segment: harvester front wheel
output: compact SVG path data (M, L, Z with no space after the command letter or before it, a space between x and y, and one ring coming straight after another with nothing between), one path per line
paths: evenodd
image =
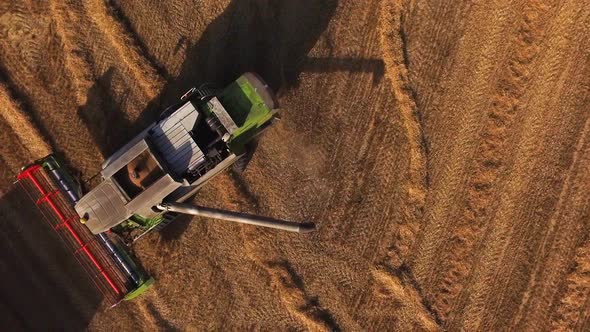
M194 87L185 93L181 98L182 101L186 101L190 99L197 99L200 101L207 101L215 96L221 92L221 90L210 83L206 83L201 85L197 88Z
M159 117L159 120L162 120L166 118L176 111L184 102L179 102L167 107L164 111L162 111Z
M207 83L202 85L198 88L194 87L188 90L186 93L181 96L180 101L172 105L167 107L164 111L162 111L159 117L159 120L163 120L169 116L173 113L190 99L197 99L201 101L206 101L218 94L222 90L213 86L212 84Z
M244 154L243 154L236 160L232 166L232 170L236 173L239 174L243 173L246 169L253 156L257 146L257 142L255 139L246 145L246 149Z
M239 174L243 173L246 169L251 159L251 155L247 154L243 154L240 158L236 160L232 166L232 170L236 173Z

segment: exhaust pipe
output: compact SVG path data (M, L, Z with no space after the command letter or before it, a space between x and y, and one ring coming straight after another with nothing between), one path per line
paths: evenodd
M299 233L307 233L315 231L315 225L310 223L300 224L288 221L281 220L268 217L252 215L243 213L222 210L211 208L192 205L184 203L163 203L156 206L162 211L173 212L191 215L223 220L264 227Z

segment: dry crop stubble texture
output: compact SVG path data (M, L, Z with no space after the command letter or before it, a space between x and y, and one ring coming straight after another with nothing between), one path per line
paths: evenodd
M318 233L301 236L245 226L186 217L135 244L134 251L158 283L144 296L109 310L84 299L84 286L69 288L54 271L51 278L28 278L26 282L58 288L51 296L79 318L69 328L88 324L91 330L273 328L309 330L496 330L508 327L529 330L590 328L590 281L588 277L590 212L589 69L590 5L585 1L516 1L454 2L377 0L359 1L281 1L253 0L140 2L91 0L0 3L0 163L4 193L19 167L52 151L58 151L81 178L92 176L105 158L157 117L157 113L191 86L207 81L225 84L247 69L261 74L278 93L283 119L265 134L245 174L223 174L196 196L200 204L317 223ZM0 212L5 211L12 229L31 216L14 212L19 196L4 194ZM26 245L23 255L61 267L46 255L39 258ZM6 324L25 326L19 313L12 310ZM17 296L5 286L0 303L5 306ZM40 236L24 233L19 234L28 245ZM57 323L46 315L37 315L39 322ZM26 274L25 266L10 264Z

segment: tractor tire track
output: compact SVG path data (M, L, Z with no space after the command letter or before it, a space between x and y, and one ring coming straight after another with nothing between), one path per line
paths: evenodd
M406 65L414 94L415 100L423 119L423 127L426 123L425 119L435 104L440 102L440 92L444 82L444 74L450 70L456 62L456 51L459 45L455 41L465 33L468 26L467 21L461 18L469 16L474 6L469 2L454 3L448 2L432 3L425 7L418 1L403 1L401 26L403 32L404 51L404 59L407 60ZM422 38L417 38L424 30L427 34ZM421 15L425 15L422 19L417 19ZM434 62L438 66L431 66ZM453 22L452 26L449 22Z
M542 166L571 155L570 148L571 144L579 143L577 132L585 125L578 120L582 114L576 107L576 99L583 97L583 89L577 89L575 82L585 81L583 74L570 72L573 64L569 55L578 43L569 37L575 35L575 26L561 17L575 17L575 5L566 10L546 2L542 3L533 3L523 9L524 25L517 26L517 30L530 33L526 36L532 47L520 50L532 58L529 66L520 70L528 76L522 79L526 88L516 107L524 113L520 115L517 127L520 133L511 141L518 145L511 149L513 157L510 167L510 177L502 187L503 196L498 199L498 205L491 214L495 223L488 226L482 245L475 252L478 261L453 309L453 320L448 327L452 329L461 326L470 329L496 329L501 327L496 322L512 319L529 292L538 290L534 285L527 285L527 281L536 269L544 269L544 259L532 253L538 252L542 236L552 228L543 221L551 219L555 213L570 217L575 215L560 212L559 193L567 189L567 175L563 181L563 171L546 169ZM528 329L540 329L543 325L543 316L536 316L539 320L530 319ZM531 153L536 145L545 146L540 161L532 159L539 155ZM547 136L560 133L562 142L551 146ZM532 216L514 208L518 205L530 207L536 211ZM573 84L560 89L560 77L567 77ZM565 116L555 111L559 106L568 108ZM540 180L531 175L538 171L543 173L545 179ZM571 133L561 133L563 126L576 129ZM532 311L539 315L542 308L536 307ZM561 252L561 257L568 257L567 253ZM576 222L572 220L569 224L575 227ZM567 163L562 167L574 167ZM544 196L548 192L557 194ZM523 221L515 224L514 219ZM576 197L570 191L570 198ZM554 92L547 94L548 89ZM574 165L576 156L574 151Z
M538 328L541 322L549 318L552 304L556 301L557 285L564 280L570 280L574 272L566 277L566 272L571 261L579 262L579 253L584 250L582 246L575 248L575 237L588 232L588 221L585 227L579 223L560 223L564 220L583 220L588 218L590 212L587 208L590 204L590 200L585 185L590 183L590 169L589 165L590 157L590 118L588 118L576 147L571 166L567 173L561 193L554 213L549 223L548 228L536 256L548 258L537 263L531 275L527 289L514 321L514 325L532 329ZM560 311L575 310L567 307L566 303L561 303L558 307ZM572 302L579 305L583 302ZM543 268L550 265L551 269Z
M438 276L433 304L443 320L447 320L464 288L472 271L476 255L473 253L485 232L486 225L493 213L495 194L507 162L506 150L518 104L530 79L529 66L537 55L538 45L543 35L544 14L548 7L534 3L523 15L521 25L517 27L518 34L513 43L516 47L508 57L506 69L501 72L497 82L497 91L486 119L483 131L480 136L480 154L476 155L472 171L473 175L468 182L464 209L450 239L449 245L444 249L448 253Z
M538 115L528 115L523 122L529 128L520 130L525 133L520 139L512 177L516 178L503 190L508 193L517 192L516 197L509 193L503 197L495 228L489 236L492 241L485 245L479 271L472 276L473 286L463 292L470 295L470 304L466 307L463 319L474 323L481 319L483 326L489 327L501 317L508 318L520 329L540 329L549 324L548 317L560 279L564 277L568 262L574 257L573 246L580 234L584 208L589 202L583 198L586 193L579 184L589 183L583 169L586 152L587 118L576 107L587 92L588 80L588 65L582 70L573 71L576 58L584 56L575 51L583 41L576 40L578 25L574 23L578 10L576 5L562 5L558 7L552 6L551 14L542 16L546 36L539 51L541 55L535 62L534 74L527 90L527 99L521 107L527 113L538 111ZM544 216L541 211L546 210L546 217L529 216L526 224L517 226L511 220L525 220L517 209L510 208L511 200L526 206L535 207L536 215ZM526 149L536 145L545 146L541 161L535 162L528 173L515 171L527 168L526 163L519 163L520 160L531 160L531 156L526 156ZM563 171L543 171L544 177L555 181L539 181L528 175L557 160L568 159L572 159L563 165ZM561 141L570 143L554 143L555 148L550 147L550 142L542 132L561 135ZM560 87L565 76L571 84ZM537 192L556 193L545 198ZM576 128L567 133L561 131L563 127ZM538 203L544 201L546 206L554 206L550 209ZM543 185L540 190L534 190L539 184ZM558 111L559 105L566 109Z
M397 264L406 259L415 243L417 234L420 230L424 211L424 206L429 183L427 165L427 145L420 118L420 113L416 105L413 91L409 81L407 65L408 61L404 33L401 23L402 19L402 12L401 1L384 1L380 10L381 38L383 56L386 66L385 72L390 82L409 145L408 178L406 185L406 199L405 214L408 220L403 220L397 231L396 240L393 246L396 253L389 253L393 256L397 255L401 257Z
M336 162L329 167L347 169L339 162L346 157L354 157L350 161L352 165L360 162L364 164L364 170L352 181L342 181L351 185L345 190L350 192L351 204L340 209L343 213L343 218L352 217L359 220L375 221L368 223L368 227L349 229L342 237L359 244L364 244L359 251L362 255L373 258L381 256L380 242L366 241L370 234L384 234L383 239L398 237L402 226L391 222L392 216L398 212L398 201L391 199L397 190L393 184L399 182L398 178L391 173L386 165L398 162L395 149L383 149L377 154L371 153L371 147L385 145L396 140L397 121L400 115L394 112L380 113L381 110L396 102L395 97L390 94L391 88L386 81L375 77L378 73L373 73L372 79L368 75L363 79L350 80L350 91L354 91L355 95L351 96L351 100L370 100L381 107L372 107L370 113L360 112L349 128L354 128L354 132L349 138L344 137L340 140L343 149L339 150L339 154L335 154L330 158ZM361 35L366 36L363 40L361 50L367 50L355 56L361 58L382 58L381 21L370 19L376 16L379 17L381 10L381 1L372 1L362 20L371 23L364 25ZM375 85L377 80L382 82L377 88ZM351 156L350 147L356 150ZM363 103L359 103L359 108L364 108ZM402 172L412 172L405 168ZM366 72L370 72L370 68L366 68ZM346 224L341 223L340 228Z
M125 64L131 75L135 78L134 83L141 87L148 99L152 99L156 97L162 88L165 82L163 78L158 73L157 68L152 67L149 60L150 56L142 53L141 47L142 43L137 41L133 33L127 30L124 23L119 20L120 19L103 0L92 0L85 3L87 15L92 21L102 32L104 36L118 55L118 59Z
M586 234L586 239L581 247L576 249L576 255L574 259L574 264L573 271L568 274L565 280L565 291L559 300L556 307L556 311L552 318L551 326L554 330L561 331L583 330L582 323L586 322L590 317L588 308L590 307L590 239Z
M414 275L423 287L431 302L434 295L440 290L436 289L436 278L442 266L440 262L456 226L457 212L465 199L465 187L471 175L471 162L479 152L478 142L487 117L481 110L490 106L490 95L495 94L497 88L489 78L495 76L506 57L507 49L504 37L512 22L510 4L501 2L495 6L473 4L466 7L449 7L442 4L429 9L419 8L407 13L408 39L413 41L435 38L437 44L448 45L437 58L428 57L424 63L413 55L420 53L413 44L409 45L410 63L416 61L414 76L419 93L417 97L428 108L424 110L424 124L431 133L429 141L432 151L428 161L430 183L426 206L423 229L416 242L410 262ZM461 33L453 32L457 39L451 40L444 30L431 33L432 28L436 28L450 21L458 21ZM437 65L442 62L446 63L445 68L435 79L441 83L432 91L428 90L430 74L425 74L426 68L433 67L430 72L439 70ZM411 22L418 17L425 22L425 27Z
M387 95L389 88L383 84L375 87L375 74L371 75L373 62L359 62L350 70L368 73L356 76L354 80L348 78L350 74L340 73L338 77L346 82L336 88L331 82L334 78L320 76L321 84L315 88L323 93L327 100L335 100L335 111L322 116L321 121L317 118L308 120L333 127L342 126L342 121L346 122L350 131L346 132L338 131L337 137L314 143L327 160L324 169L339 170L335 172L335 187L330 195L317 203L320 208L318 219L326 221L325 229L322 233L323 238L337 240L345 238L363 245L358 251L372 257L378 250L376 242L366 240L368 235L385 231L384 226L389 217L392 203L387 192L392 192L393 188L385 188L395 176L386 170L385 163L395 158L396 151L392 149L383 149L380 154L372 155L370 146L393 140L393 125L396 114L380 114L380 109L390 104L393 99ZM372 1L359 18L371 22L354 28L359 30L358 35L364 36L354 50L348 52L346 56L363 59L380 57L379 44L380 37L378 21L368 19L379 13L379 1ZM347 104L367 111L363 112L345 114L341 112ZM375 220L362 227L359 223L347 224L340 221L348 219L360 221ZM359 173L354 179L350 177L349 170L359 168L362 163L364 171ZM332 34L337 35L343 33L336 30L330 31L324 43L331 43ZM346 4L339 8L344 14L352 4ZM312 54L313 57L324 57L330 54ZM327 128L318 128L319 133ZM373 104L368 104L366 100L371 100ZM384 207L379 202L386 202ZM382 192L376 188L384 188ZM381 181L376 180L381 176Z
M417 237L423 225L424 209L429 186L428 163L428 147L420 112L416 104L416 96L409 80L408 66L410 62L408 51L407 38L403 23L404 17L402 5L402 1L382 1L380 11L381 47L385 64L385 74L389 78L389 82L404 129L408 144L408 176L405 186L406 196L403 217L396 226L393 244L388 249L383 264L392 271L404 271L411 273L406 264L416 243ZM372 273L376 281L387 289L386 297L393 303L401 303L402 309L397 310L400 321L399 329L414 329L418 323L418 329L430 331L440 330L440 320L432 310L426 299L418 289L417 283L404 282L400 277L382 270L377 270ZM409 279L407 274L404 279Z

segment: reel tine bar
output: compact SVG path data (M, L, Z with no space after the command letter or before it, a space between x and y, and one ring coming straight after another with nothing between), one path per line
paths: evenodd
M78 222L79 217L61 191L55 186L42 166L37 164L29 167L19 174L18 178L19 182L29 194L54 229L59 233L61 238L74 250L74 255L88 273L104 296L114 305L120 301L127 291L126 279L118 270L108 255L85 226Z

